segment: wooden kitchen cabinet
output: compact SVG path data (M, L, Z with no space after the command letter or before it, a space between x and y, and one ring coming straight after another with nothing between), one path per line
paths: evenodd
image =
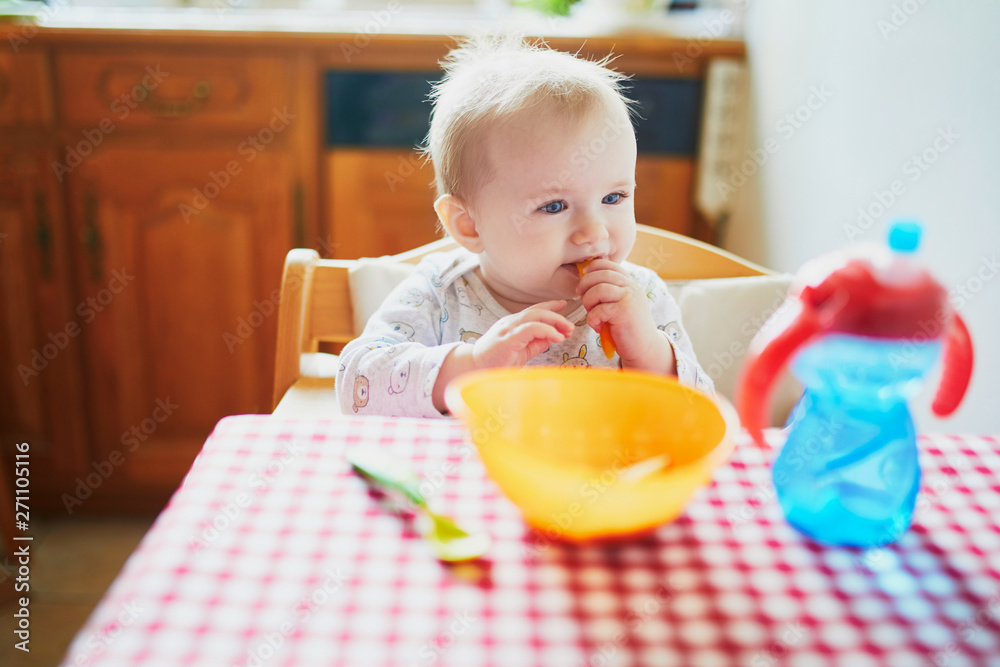
M90 458L83 402L83 347L75 300L67 234L63 221L62 199L50 166L54 153L43 148L28 146L0 149L0 329L0 366L5 370L0 379L4 398L0 403L0 435L5 453L20 442L30 442L31 474L41 478L65 480L86 467Z
M251 161L228 150L112 147L87 160L69 178L71 228L76 239L76 283L90 321L85 324L84 338L90 388L86 398L95 457L106 458L117 449L124 455L123 476L135 484L178 483L214 424L224 415L268 411L276 332L277 293L285 254L295 244L290 218L293 180L287 153L273 149L257 153Z
M14 400L3 402L0 422L6 455L18 439L32 442L34 509L59 512L148 512L158 510L180 482L213 426L226 415L270 411L280 273L287 250L319 238L315 217L316 169L306 151L308 116L300 110L312 97L302 91L300 57L181 49L109 48L74 44L0 60L0 77L8 70L23 72L0 81L11 82L10 97L33 100L30 105L8 103L0 86L0 147L2 186L0 225L4 299L0 357L11 370L70 329L69 343L24 387L15 373L4 376Z

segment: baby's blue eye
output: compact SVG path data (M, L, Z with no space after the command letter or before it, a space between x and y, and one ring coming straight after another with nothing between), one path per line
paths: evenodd
M602 204L612 204L610 205L618 204L624 196L620 193L612 193L605 196L602 200Z
M546 204L540 207L539 210L545 213L551 214L555 214L565 210L566 206L565 202L561 201L554 201Z

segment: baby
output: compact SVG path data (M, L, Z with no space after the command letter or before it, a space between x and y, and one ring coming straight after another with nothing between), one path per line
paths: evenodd
M628 104L619 87L624 77L601 64L523 42L520 38L477 37L451 52L444 64L445 75L432 94L434 104L426 150L434 165L438 195L434 206L442 226L460 248L424 258L411 277L398 286L369 321L362 335L344 348L335 387L344 413L430 417L445 414L444 389L450 380L477 369L547 365L625 368L678 376L680 382L713 392L711 380L698 364L675 302L654 272L625 261L637 237L634 213L636 142ZM607 359L599 344L602 330L617 345L617 358ZM577 265L589 261L581 277Z

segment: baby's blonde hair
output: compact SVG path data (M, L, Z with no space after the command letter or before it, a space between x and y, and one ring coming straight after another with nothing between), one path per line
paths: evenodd
M598 61L591 61L535 43L529 43L519 36L480 35L468 39L450 53L442 63L445 75L434 87L430 97L434 104L429 131L423 151L433 162L438 196L450 194L468 202L489 176L491 167L488 158L480 148L486 128L512 119L528 110L541 110L575 119L583 118L597 109L620 109L630 114L632 102L623 94L621 82L628 77L608 68L610 56Z

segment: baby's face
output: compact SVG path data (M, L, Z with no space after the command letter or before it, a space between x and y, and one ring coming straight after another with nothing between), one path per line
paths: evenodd
M592 258L609 258L619 263L629 255L636 238L633 197L635 190L636 140L625 109L595 112L589 117L571 121L550 116L528 119L502 126L488 134L484 144L492 170L489 179L473 199L474 218L485 250L480 256L483 280L508 308L555 299L574 299L579 277L575 263Z

